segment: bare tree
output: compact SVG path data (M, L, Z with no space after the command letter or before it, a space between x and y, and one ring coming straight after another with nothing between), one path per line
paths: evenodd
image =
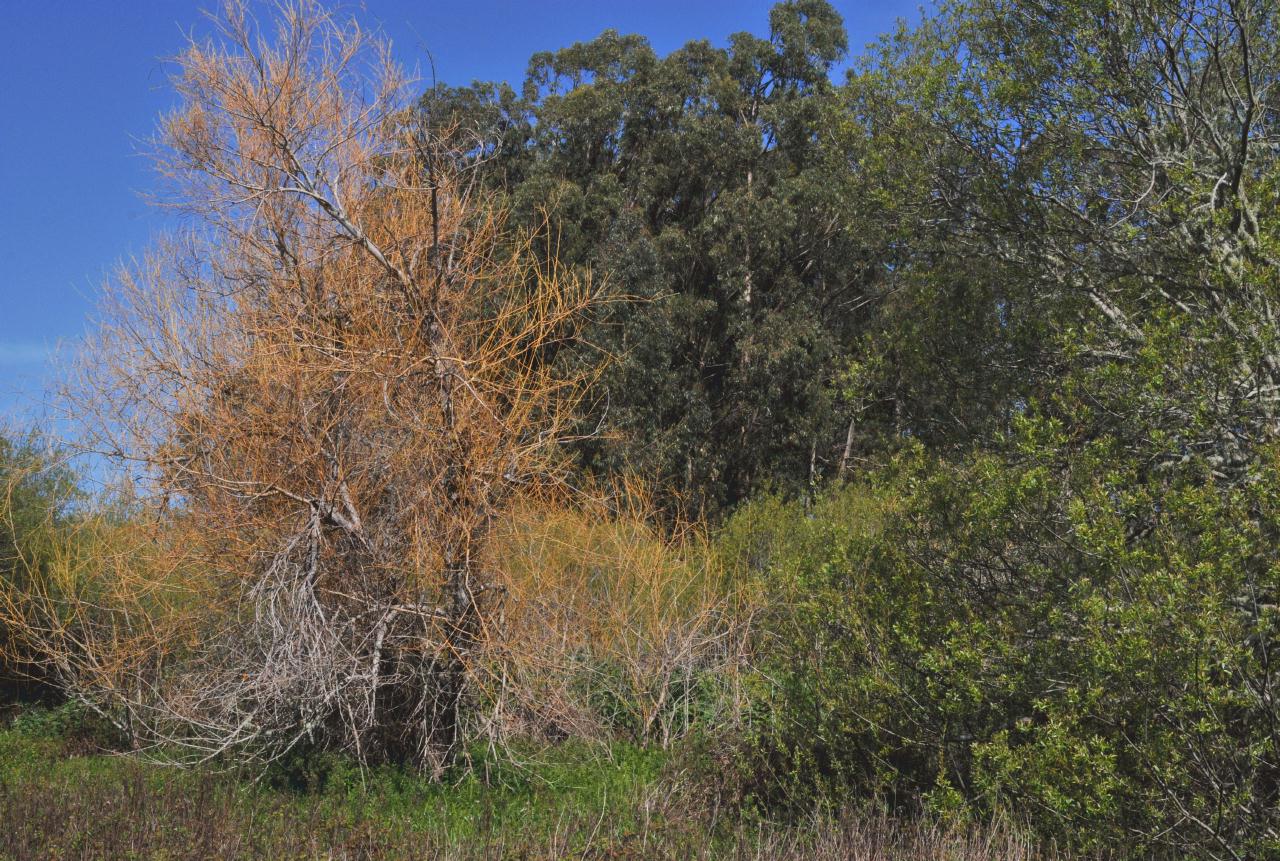
M492 525L514 498L542 494L562 485L558 447L584 379L557 376L550 360L591 300L585 284L534 261L527 243L510 242L501 219L439 148L447 136L410 121L405 78L388 57L387 45L308 0L281 4L271 33L238 1L224 6L211 39L189 43L173 79L182 104L161 122L157 161L176 194L167 202L193 217L194 229L120 275L71 397L76 410L95 419L90 447L131 470L150 515L184 538L171 547L199 577L205 640L111 701L141 742L201 760L228 751L269 759L307 742L347 748L361 759L409 758L438 771L458 747L467 699L469 663L486 631L485 608L494 585L476 561Z

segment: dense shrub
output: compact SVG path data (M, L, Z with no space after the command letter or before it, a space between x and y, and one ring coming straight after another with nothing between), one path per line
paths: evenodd
M1279 852L1277 794L1280 758L1273 651L1277 634L1275 540L1280 514L1275 454L1262 465L1256 481L1223 490L1193 461L1149 469L1103 437L1073 451L1055 423L1025 421L1011 450L945 466L918 455L901 460L872 486L834 490L809 511L768 501L746 508L728 532L736 558L763 571L772 605L747 757L763 796L796 804L850 789L952 814L1010 812L1056 840L1091 848L1123 846L1134 852L1207 857L1264 857ZM775 522L764 536L753 524L764 516Z

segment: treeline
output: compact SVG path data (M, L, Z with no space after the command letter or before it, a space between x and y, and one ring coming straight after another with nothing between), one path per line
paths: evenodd
M522 94L503 84L432 88L418 105L423 124L467 134L466 157L526 224L551 219L556 241L546 252L564 265L589 269L618 301L602 309L588 338L614 356L587 417L619 431L578 445L579 460L592 471L639 470L715 515L766 487L796 493L852 472L911 438L937 451L955 451L1008 428L1010 417L1038 393L1042 375L1057 372L1046 340L1055 308L1081 300L1054 285L1054 305L1047 307L1043 278L1025 268L1031 237L1006 182L1023 168L992 162L992 145L1017 147L1004 106L980 105L965 78L986 75L975 56L960 66L961 28L1002 11L962 10L900 34L855 60L845 84L833 84L834 69L847 57L847 39L839 16L826 2L794 2L773 8L768 39L737 33L723 49L703 40L659 58L643 38L607 32L594 41L533 56Z
M1280 7L1256 0L956 0L851 58L841 19L826 0L792 0L773 7L767 38L743 33L658 56L642 37L614 34L532 58L523 88L480 83L410 94L388 66L363 87L364 34L311 6L286 18L276 47L234 10L224 24L225 53L193 45L178 77L186 107L165 122L163 165L209 230L117 282L124 309L97 355L118 357L111 374L87 379L108 450L143 470L105 522L136 530L150 568L139 574L117 542L108 576L83 552L85 578L42 579L29 554L10 570L4 620L11 650L112 721L130 746L159 755L273 760L298 749L339 749L366 761L402 760L442 773L477 739L611 737L698 750L710 781L741 807L783 816L858 799L900 812L975 821L1006 816L1059 846L1127 857L1280 858L1280 708L1277 704L1280 358L1277 300Z

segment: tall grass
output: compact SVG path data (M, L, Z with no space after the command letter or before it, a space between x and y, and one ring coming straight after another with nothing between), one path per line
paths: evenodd
M698 526L661 529L642 495L632 493L620 510L537 506L521 509L501 525L490 544L489 565L500 574L504 600L486 662L494 730L552 738L624 739L667 747L694 727L731 720L753 605L747 590L718 564L707 533Z

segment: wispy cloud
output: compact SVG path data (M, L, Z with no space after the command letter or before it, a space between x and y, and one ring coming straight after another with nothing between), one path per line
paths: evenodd
M0 365L6 366L23 365L35 365L44 364L53 354L55 350L53 346L43 343L31 341L0 341Z

